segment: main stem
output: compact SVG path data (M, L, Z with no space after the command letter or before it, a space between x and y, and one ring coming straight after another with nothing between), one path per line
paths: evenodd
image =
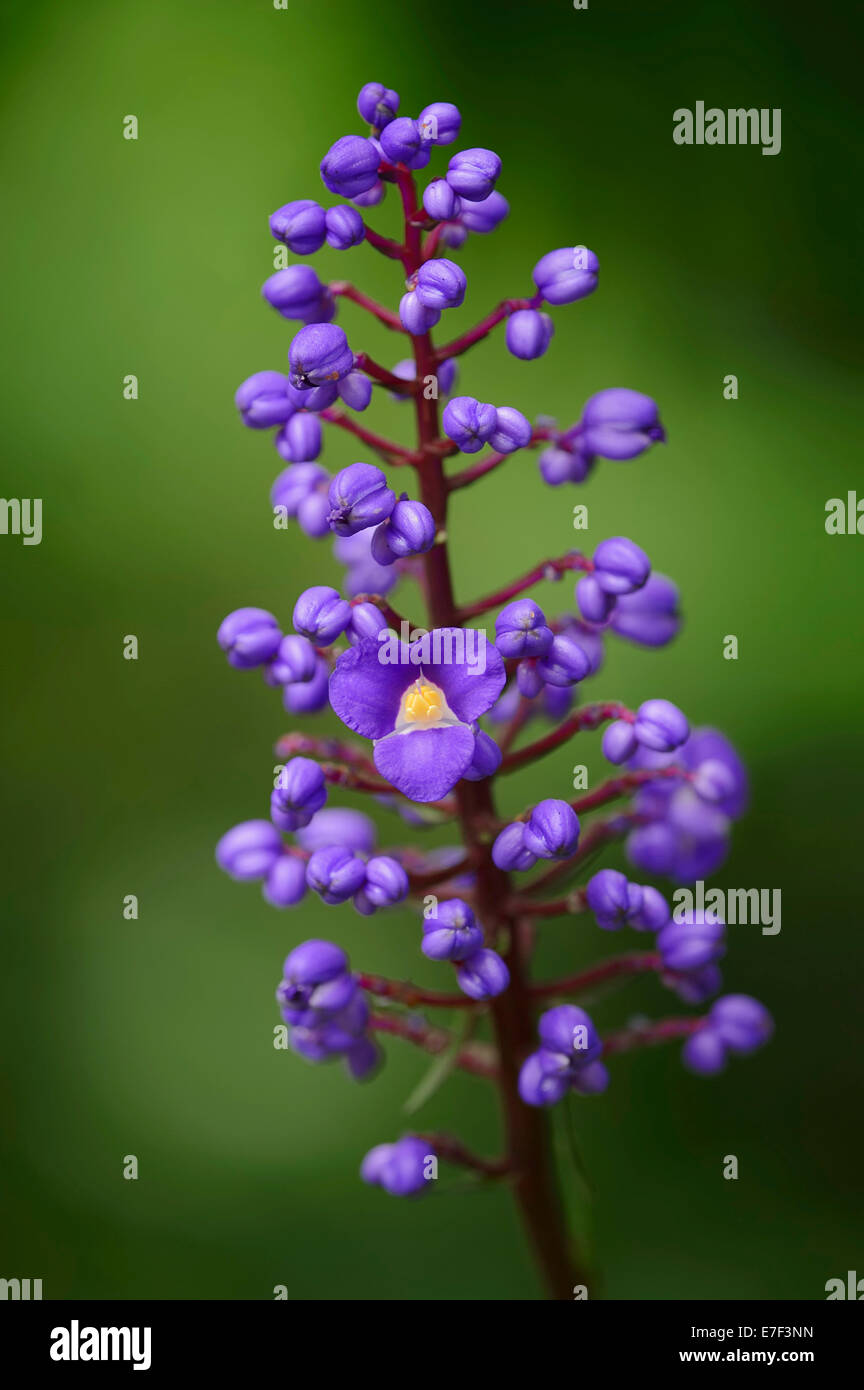
M510 972L510 988L492 1001L491 1010L500 1059L499 1089L515 1198L550 1298L570 1301L575 1283L588 1283L585 1274L577 1270L572 1255L552 1157L548 1119L542 1110L523 1104L517 1091L520 1064L533 1046L533 1007L528 992L527 966L530 947L530 925L507 917L501 907L512 896L508 876L493 864L488 845L479 840L476 826L496 816L490 780L458 783L456 796L463 837L476 873L476 906L490 940L509 933L509 944L505 958ZM446 534L447 488L441 457L430 447L438 438L437 400L424 398L423 381L436 373L436 358L429 334L412 338L419 392L415 398L421 462L418 466L421 498L434 517L438 533ZM423 556L430 618L435 627L452 627L458 620L446 543L437 543Z

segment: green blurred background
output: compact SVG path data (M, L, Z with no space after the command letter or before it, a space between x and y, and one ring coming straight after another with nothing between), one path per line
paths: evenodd
M674 1047L619 1058L607 1098L575 1105L574 1123L595 1194L589 1208L570 1160L561 1169L579 1226L592 1225L607 1298L823 1298L825 1281L860 1266L860 916L858 910L862 538L825 535L824 502L861 484L859 411L853 409L860 232L853 224L860 86L851 17L811 6L616 2L407 6L399 0L274 9L270 0L61 6L18 0L3 9L4 341L3 495L45 499L42 546L2 536L4 833L2 1276L42 1277L45 1297L268 1298L283 1283L291 1299L532 1299L539 1293L506 1192L454 1190L403 1204L357 1182L361 1154L410 1125L453 1129L484 1152L498 1145L495 1097L473 1078L456 1076L410 1121L401 1108L427 1066L422 1054L394 1041L383 1074L367 1087L273 1049L274 990L287 949L310 934L338 938L361 968L442 983L417 952L417 921L406 911L368 919L312 903L281 915L214 867L214 841L235 821L265 813L275 739L290 723L259 676L228 670L213 637L223 614L244 603L267 606L287 623L298 587L339 579L327 545L272 528L267 493L280 464L267 439L238 426L232 391L252 370L283 366L292 331L258 296L273 261L266 216L289 198L322 196L316 166L333 139L358 127L353 101L364 80L394 84L408 114L437 98L459 103L464 141L500 151L511 216L495 235L466 245L467 305L448 316L448 337L507 295L528 292L531 267L548 248L584 242L601 256L601 287L590 300L555 312L556 339L542 362L516 363L498 335L464 359L463 390L571 423L589 393L617 384L658 398L670 441L629 466L603 462L582 490L544 488L529 456L454 501L450 531L458 592L467 599L574 543L571 505L589 503L590 540L631 534L681 586L688 622L677 644L657 654L614 644L592 694L635 701L660 692L731 735L752 770L754 800L718 884L783 889L782 934L732 928L726 983L764 999L778 1021L774 1045L711 1082L685 1075ZM673 145L672 110L705 104L783 108L783 153ZM399 270L365 247L315 258L321 276L348 277L395 306ZM540 972L596 960L611 945L587 924L563 920L545 927ZM602 1027L678 1007L654 981L642 980L596 1004ZM541 794L567 796L573 747L505 786L509 810ZM392 363L403 354L394 338L349 304L340 317L353 343ZM409 415L382 396L374 418L407 441ZM358 456L345 436L328 439L323 462L335 469ZM568 604L568 585L536 590L556 610ZM393 196L369 221L395 231ZM722 1180L723 1155L739 1156L740 1180ZM139 636L139 661L122 660L124 634ZM138 142L121 138L124 115L140 118ZM723 400L725 374L739 375L740 400ZM121 398L125 374L139 376L140 399ZM738 662L721 659L727 633L741 642ZM126 1154L138 1155L139 1181L122 1180ZM128 893L139 895L139 921L121 916ZM406 837L382 812L382 835Z

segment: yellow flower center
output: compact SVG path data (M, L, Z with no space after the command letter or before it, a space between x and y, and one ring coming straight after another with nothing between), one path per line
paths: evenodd
M396 733L404 733L459 723L449 708L443 692L439 687L424 677L420 677L407 689L401 699L399 713L396 724Z

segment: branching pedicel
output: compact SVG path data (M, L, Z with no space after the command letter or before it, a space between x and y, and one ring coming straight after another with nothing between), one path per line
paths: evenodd
M487 1161L446 1135L408 1134L365 1155L361 1177L397 1196L420 1194L442 1159L511 1185L550 1296L564 1299L585 1276L571 1247L556 1192L544 1106L607 1089L606 1060L625 1048L684 1038L684 1064L703 1075L720 1071L729 1054L750 1052L771 1035L771 1019L759 1002L739 994L718 998L703 1017L674 1017L600 1037L588 1013L569 1000L605 982L649 971L688 1004L699 1005L719 990L725 927L710 913L671 913L662 893L606 868L573 887L586 861L605 845L623 839L635 869L687 883L712 873L726 857L730 824L746 807L746 773L728 741L714 730L691 731L682 712L665 699L648 699L634 712L617 703L573 705L575 691L599 669L607 632L652 647L671 641L679 626L676 588L629 538L605 539L590 556L567 553L473 603L454 596L445 535L449 497L492 473L514 452L543 445L539 472L551 486L585 481L598 457L631 460L665 437L653 400L632 390L606 389L590 399L572 428L533 427L519 410L453 394L458 358L504 322L509 352L533 360L548 349L554 326L542 307L581 300L597 287L598 258L584 247L553 250L534 267L535 295L504 301L473 329L436 348L430 330L466 296L466 275L440 252L497 227L509 208L495 187L502 161L488 148L462 149L418 199L413 172L427 166L434 147L455 142L462 118L451 103L434 103L415 120L398 116L399 95L372 82L359 93L358 108L371 134L343 136L325 155L320 172L328 191L354 202L324 209L309 199L287 204L270 217L272 234L297 256L366 242L401 265L406 287L396 313L342 280L324 286L309 265L290 265L271 276L262 293L283 316L303 323L289 347L290 375L259 371L240 387L236 401L247 426L278 429L275 448L288 464L271 493L275 510L314 537L336 534L335 557L346 566L345 593L318 585L298 596L290 636L266 610L241 608L222 622L218 640L235 668L260 666L292 715L331 707L350 731L370 744L290 733L276 746L285 763L272 793L270 818L236 825L219 843L217 860L235 879L263 880L265 898L279 908L297 905L308 891L368 915L409 898L422 910L422 953L455 968L455 993L352 972L344 950L327 941L307 940L289 953L277 996L293 1049L313 1063L340 1056L359 1080L380 1061L375 1034L401 1038L432 1054L453 1048L457 1065L500 1090L505 1132L503 1157ZM572 802L551 798L502 821L493 794L497 779L603 724L603 755L626 770ZM534 984L529 973L535 931L545 917L591 913L600 929L655 933L655 950L616 957L563 979ZM325 807L331 785L369 793L412 826L453 824L462 846L449 853L402 847L378 853L373 823L358 811ZM410 342L412 356L389 369L352 349L334 319L339 298L351 300ZM357 461L331 478L319 464L323 423L351 434L387 466L415 476L420 499L396 492L379 466ZM418 433L413 448L384 438L357 422L377 385L414 405ZM536 583L575 573L578 611L549 620L529 592ZM403 575L417 578L427 601L430 632L412 630L386 597ZM401 242L376 234L359 211L380 203L388 183L398 190L405 218ZM427 1021L426 1008L491 1016L492 1044ZM551 732L519 747L522 731L535 719L552 723ZM466 624L496 610L494 643ZM444 462L459 453L481 457L449 475ZM618 802L624 806L584 826L579 817ZM449 396L439 425L438 395ZM550 867L525 881L541 860Z

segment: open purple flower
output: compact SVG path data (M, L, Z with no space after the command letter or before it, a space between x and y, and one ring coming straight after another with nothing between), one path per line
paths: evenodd
M440 799L450 791L473 761L476 740L475 721L485 714L500 695L506 680L503 659L483 634L452 628L434 630L409 646L390 636L384 640L364 640L339 657L330 679L330 705L350 730L374 741L374 761L378 771L411 800L426 802Z

